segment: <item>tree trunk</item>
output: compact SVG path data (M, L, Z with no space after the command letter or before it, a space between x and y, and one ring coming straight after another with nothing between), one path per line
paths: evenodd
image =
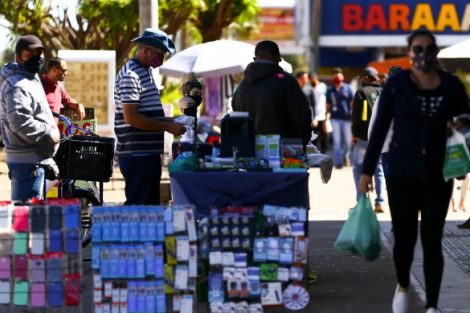
M200 29L200 31L202 38L202 42L204 43L214 41L221 39L223 30L224 29L216 27L218 28Z

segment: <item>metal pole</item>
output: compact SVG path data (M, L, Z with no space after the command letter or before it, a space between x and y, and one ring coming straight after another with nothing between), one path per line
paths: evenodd
M321 14L322 0L310 0L310 27L311 25L310 31L312 38L312 44L310 47L310 68L311 72L318 72L319 64L319 51L320 47L319 42L321 23Z

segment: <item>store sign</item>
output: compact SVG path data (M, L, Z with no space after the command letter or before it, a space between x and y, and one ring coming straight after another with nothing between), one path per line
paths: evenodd
M470 4L467 4L464 11L458 12L455 4L451 3L446 3L437 8L427 3L420 3L414 6L407 4L392 4L388 5L380 4L372 4L367 6L360 4L344 4L342 7L342 28L344 32L369 31L376 29L383 31L407 31L425 28L434 32L443 32L447 30L454 32L468 32L470 29Z
M252 34L250 40L258 41L263 40L294 40L295 38L294 9L293 6L292 8L262 8L258 16L260 24L259 27L259 31Z
M85 51L61 50L58 55L67 62L67 75L65 81L65 87L70 96L85 106L94 108L95 119L98 124L97 129L98 133L108 135L113 131L114 119L114 102L113 87L115 79L115 51Z

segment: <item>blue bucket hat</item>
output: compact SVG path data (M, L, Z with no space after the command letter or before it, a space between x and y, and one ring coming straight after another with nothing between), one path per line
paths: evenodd
M172 40L168 38L168 35L164 32L160 30L150 29L152 28L147 28L141 36L136 38L130 41L141 43L153 47L158 48L170 53L174 54L176 51L175 46Z

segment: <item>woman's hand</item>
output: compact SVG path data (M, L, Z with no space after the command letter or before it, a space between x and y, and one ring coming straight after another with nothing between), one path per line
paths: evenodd
M366 175L361 175L359 183L359 190L363 193L365 193L372 192L374 188L373 183L372 176Z

